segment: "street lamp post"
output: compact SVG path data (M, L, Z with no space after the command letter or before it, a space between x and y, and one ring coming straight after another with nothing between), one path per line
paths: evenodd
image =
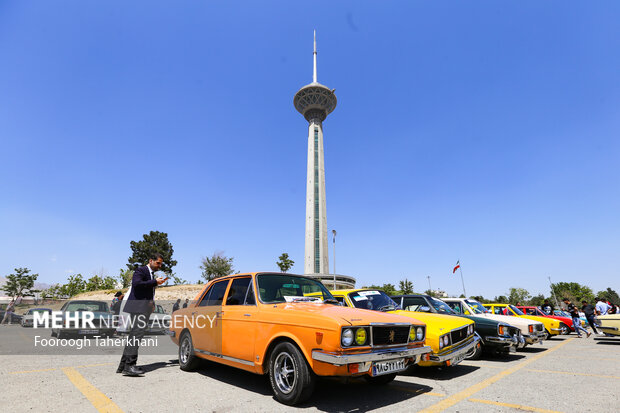
M336 249L335 245L336 235L337 234L336 230L332 230L333 238L333 255L334 267L334 271L333 282L334 286L333 287L335 291L336 289Z
M429 285L429 296L432 292L431 284L430 277L431 276L427 276L428 281Z

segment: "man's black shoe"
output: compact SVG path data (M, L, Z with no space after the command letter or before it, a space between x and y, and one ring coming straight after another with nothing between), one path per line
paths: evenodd
M119 366L116 371L116 373L120 373L119 374L123 372L124 368L124 366Z
M122 372L123 375L128 376L136 377L141 375L145 373L144 372L143 370L138 368L135 366L125 366L124 370Z

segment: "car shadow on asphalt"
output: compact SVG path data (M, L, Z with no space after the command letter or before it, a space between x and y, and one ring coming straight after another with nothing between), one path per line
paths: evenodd
M547 350L547 348L543 347L533 347L529 346L519 350L520 353L537 353L542 352Z
M144 370L145 372L149 372L162 368L174 367L178 367L179 363L177 358L177 360L170 360L167 362L157 362L148 364L140 365Z
M503 363L510 362L522 359L526 357L525 355L510 353L511 354L499 355L484 355L482 358L478 359L482 361L495 362L499 362ZM476 360L468 360L471 361L478 361Z
M421 396L432 391L432 387L398 380L398 376L394 381L386 385L370 385L362 378L351 379L339 378L323 378L318 381L313 395L307 403L299 404L296 408L315 408L321 411L330 412L365 412L388 407L394 404ZM351 395L356 395L352 399Z
M415 366L407 370L402 374L406 376L424 378L434 380L448 380L469 374L481 368L480 367L468 365L456 365L458 366L446 367L427 367Z
M326 412L341 411L346 412L353 411L357 413L371 411L422 395L433 390L432 387L399 381L397 377L393 382L387 385L371 385L361 378L352 379L342 378L319 378L316 383L316 387L313 395L308 402L295 406L299 408L314 408ZM239 388L266 396L270 396L276 401L267 375L262 376L232 367L207 361L201 359L199 369L195 372L201 375ZM355 394L355 398L351 399L350 394Z

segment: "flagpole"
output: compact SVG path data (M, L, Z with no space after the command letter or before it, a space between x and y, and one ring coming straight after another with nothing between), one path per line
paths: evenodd
M459 264L459 269L461 277L463 289L464 295L466 299L467 297L467 295L465 289L464 281L462 271L462 266L460 264L460 260L458 260Z

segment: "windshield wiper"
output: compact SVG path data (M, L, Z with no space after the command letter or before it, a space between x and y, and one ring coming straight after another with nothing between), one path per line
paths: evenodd
M377 309L380 311L394 311L395 309L396 308L392 305L385 305Z
M328 298L323 300L323 303L326 304L330 303L331 304L339 305L341 303L337 300L332 298Z

